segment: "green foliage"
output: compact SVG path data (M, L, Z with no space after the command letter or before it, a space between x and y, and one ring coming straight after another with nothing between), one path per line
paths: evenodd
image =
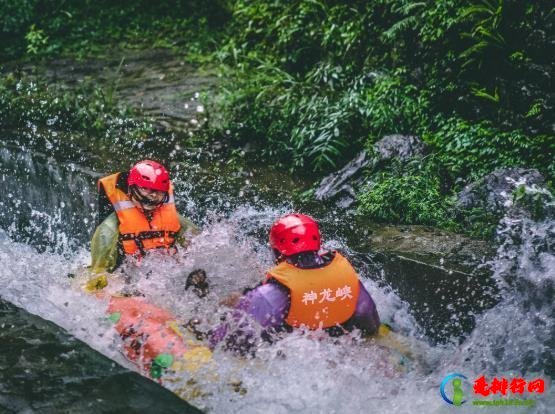
M240 64L243 58L249 59L255 56L263 59L295 75L305 74L316 65L342 63L342 69L347 71L360 68L365 60L370 57L368 48L373 37L379 35L369 19L371 11L374 7L369 2L355 1L350 4L339 4L333 1L289 1L255 2L244 0L238 0L233 3L233 20L230 28L231 40L228 46L228 56L237 58Z
M95 137L109 141L116 140L123 136L132 141L136 139L141 140L154 133L152 126L145 121L134 121L134 114L127 108L118 106L114 101L108 97L106 91L98 87L85 83L80 90L74 91L53 88L29 79L19 78L10 73L0 78L0 127L5 128L47 128L59 131L85 132L91 137Z
M25 36L27 43L27 53L30 54L35 55L44 50L49 38L45 35L43 30L39 29L38 30L34 24L29 28L29 30Z
M80 57L103 54L114 48L160 47L175 48L199 58L201 48L204 52L214 47L220 28L229 18L227 2L218 0L207 2L195 0L161 1L135 0L124 0L116 2L105 0L55 0L51 1L35 0L3 0L1 15L4 24L0 23L0 58L17 58L25 54L46 56L57 54L69 54Z
M361 212L380 220L452 226L450 194L457 189L452 184L458 177L468 181L505 166L537 167L552 185L555 179L554 94L552 86L553 26L553 5L547 0L528 2L513 0L441 0L435 1L387 0L338 2L334 0L281 0L263 1L241 0L114 1L105 0L4 0L0 25L0 58L31 58L61 55L77 57L108 53L115 48L165 47L187 55L189 61L221 61L223 70L222 93L214 99L212 119L220 120L215 127L237 147L254 143L261 157L296 171L322 173L338 167L363 147L369 148L383 135L396 133L421 135L435 150L433 158L407 169L393 168L374 177L374 185L361 196ZM100 135L104 129L113 130L123 110L115 105L114 90L87 87L78 93L68 93L25 82L10 81L9 77L0 82L0 120L10 125L45 124L55 114L62 128L74 128ZM477 210L463 220L465 226L488 229L494 219Z
M436 121L437 128L434 132L425 134L424 139L437 148L439 161L447 167L453 177L461 177L471 179L476 179L492 171L497 168L514 166L533 167L543 172L550 179L555 178L555 141L551 135L540 135L533 137L516 130L505 132L495 128L488 122L473 123L457 118L444 119L437 116Z
M0 11L0 57L15 57L19 54L24 52L26 43L25 36L34 19L34 8L37 0L2 0Z
M479 2L468 6L462 10L461 17L466 20L473 21L473 26L470 31L461 34L471 39L473 44L461 53L460 57L464 59L463 67L473 64L476 64L478 68L481 68L488 52L494 49L502 49L506 46L506 42L501 32L503 20L504 0L482 0Z
M452 199L441 192L442 180L435 163L430 160L418 160L406 166L397 166L390 170L379 172L370 178L370 184L359 196L359 212L379 222L432 225L450 229L458 229L454 220Z
M275 66L262 62L249 75L242 73L233 81L234 88L225 89L222 99L226 106L218 107L225 113L224 128L232 130L245 140L258 142L263 149L262 154L280 161L291 169L309 168L315 171L326 171L338 166L339 162L352 155L366 143L372 143L385 134L424 132L427 118L425 114L428 104L426 96L413 85L404 84L398 74L372 73L351 79L345 77L341 68L328 65L320 65L307 74L308 82L302 82Z
M387 134L422 134L429 128L428 113L430 104L427 92L409 83L403 82L401 75L405 72L398 70L392 75L378 75L371 87L367 89L364 98L360 103L360 112L368 123L368 134L367 144L371 144Z
M232 3L233 16L228 31L227 42L218 52L219 58L233 69L223 109L223 128L235 130L234 125L243 124L242 134L245 139L259 142L265 154L284 161L292 168L310 168L317 171L326 171L338 165L364 145L368 146L387 133L440 134L445 133L444 122L437 122L436 114L443 114L442 119L459 119L461 131L452 132L449 137L466 136L463 140L476 156L487 155L486 166L519 164L518 156L524 147L537 152L524 159L542 158L538 143L546 142L553 123L553 102L548 81L549 63L538 51L549 49L549 42L541 30L550 28L548 3L541 1L525 7L512 1L482 0L446 0L430 2L415 2L407 0L354 1L347 5L328 0L255 2L239 0ZM497 136L496 144L481 152L486 137ZM445 147L446 141L435 137L439 148ZM500 162L490 161L499 150ZM478 159L471 159L473 165L479 164ZM466 158L458 163L465 164L470 160Z
M524 185L520 185L513 191L513 202L515 206L530 214L531 218L538 221L552 218L555 211L555 199L552 193L548 190L544 188L528 187Z
M488 211L482 208L473 208L464 211L464 214L459 214L457 218L460 230L474 237L484 239L491 239L495 233L495 230L501 218L501 214L496 214Z
M407 67L423 88L429 91L434 110L452 116L453 112L467 120L489 120L502 130L521 129L530 134L552 133L553 115L553 95L549 73L553 71L550 59L554 52L549 33L553 33L553 5L546 0L528 3L511 0L444 0L427 3L425 7L416 1L384 1L397 18L393 14L393 22L381 38L390 48L389 53L395 64ZM541 106L541 110L530 111L536 102Z

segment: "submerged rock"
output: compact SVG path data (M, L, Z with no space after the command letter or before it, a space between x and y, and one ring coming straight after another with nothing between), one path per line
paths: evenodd
M542 175L535 169L513 168L505 168L497 170L466 186L457 196L456 206L461 210L481 209L489 213L498 215L502 215L509 211L514 206L513 199L513 194L519 186L531 186L544 187L545 181Z
M347 243L357 251L350 252L350 256L357 269L364 269L367 274L374 275L379 274L382 281L396 292L401 299L410 303L411 313L428 337L434 341L442 342L457 338L460 339L472 331L475 323L474 316L493 306L497 301L498 290L495 281L491 277L490 261L495 255L495 245L490 242L475 239L426 226L410 225L397 226L376 224L359 217ZM380 315L387 321L387 312Z
M372 223L359 224L368 230L367 242L372 251L398 255L408 258L412 258L433 267L439 266L450 271L456 271L464 273L470 273L491 259L495 253L495 248L487 241L473 239L463 235L452 233L442 230L420 225L406 225L402 226L388 225L380 225Z

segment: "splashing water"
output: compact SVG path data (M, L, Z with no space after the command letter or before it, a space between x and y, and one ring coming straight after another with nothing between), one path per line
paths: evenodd
M368 267L362 273L364 284L376 302L383 320L392 321L408 338L417 355L414 362L402 361L399 355L373 340L358 339L356 333L333 339L322 333L297 330L273 344L259 343L255 358L239 358L217 347L214 352L212 365L195 375L195 388L201 391L191 395L191 374L172 373L163 384L200 408L215 412L374 412L444 412L448 407L439 394L439 384L449 372L462 372L470 378L481 376L550 376L555 371L553 359L555 319L553 300L555 261L553 250L555 223L550 219L535 221L527 217L506 216L498 226L500 246L491 266L501 293L499 303L476 318L476 326L460 346L457 341L436 345L429 344L411 314L410 307ZM122 354L121 341L106 320L107 303L82 293L67 275L88 263L88 231L94 221L94 181L98 175L79 166L61 164L35 153L2 148L0 154L2 161L0 231L0 297L59 325L100 352L131 369L136 369ZM250 201L239 195L235 199L220 192L223 184L200 189L195 170L179 170L177 197L190 215L204 223L203 230L185 254L170 259L166 256L150 255L139 265L129 263L117 271L113 289L128 275L131 287L144 293L150 302L170 310L184 322L193 317L201 318L203 330L218 326L223 309L218 302L227 295L256 284L271 264L270 254L265 244L266 231L273 220L291 208L288 204ZM201 300L185 289L186 275L195 268L206 269L212 292ZM555 402L555 394L548 388L547 394L538 399L535 412L547 412ZM328 245L350 251L341 238L327 240ZM470 412L480 407L464 406L460 412Z

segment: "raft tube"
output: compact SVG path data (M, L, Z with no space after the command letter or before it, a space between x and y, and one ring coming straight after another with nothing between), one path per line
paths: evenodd
M195 371L202 364L211 359L211 353L209 349L192 341L185 340L177 325L176 318L167 311L151 304L141 297L120 297L112 296L109 301L108 311L109 319L115 323L114 327L122 339L125 356L137 366L146 375L154 379L160 379L165 369L178 366L189 371Z

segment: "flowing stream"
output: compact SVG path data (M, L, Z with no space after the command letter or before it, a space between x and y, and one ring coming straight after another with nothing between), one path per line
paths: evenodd
M259 343L254 358L240 358L216 347L212 363L194 375L177 372L162 384L197 407L210 412L411 412L445 412L451 408L440 396L439 385L448 373L461 373L472 379L480 376L550 378L555 372L555 318L553 299L555 272L555 221L537 221L524 217L504 217L497 230L499 248L494 258L486 265L490 272L438 272L432 281L433 267L386 267L372 251L363 247L367 232L348 215L320 206L306 207L307 211L321 221L326 248L339 248L352 258L377 306L381 317L407 338L415 355L412 361L372 340L359 340L355 334L333 339L322 333L296 331L273 344ZM96 222L96 180L103 175L128 168L134 159L153 157L166 160L172 172L179 210L202 228L187 252L176 259L151 255L138 266L130 263L117 272L115 287L125 273L153 304L165 307L184 321L194 317L200 318L202 330L217 327L224 309L217 303L227 295L258 283L272 262L266 239L269 226L277 217L299 206L289 195L291 187L302 188L303 183L269 167L221 159L214 153L178 147L175 136L160 136L159 141L128 148L115 144L110 156L79 151L79 138L30 128L27 132L2 132L0 152L0 298L63 328L70 334L129 370L137 369L122 355L121 342L106 319L107 303L81 292L72 276L89 263L89 241ZM208 297L200 300L184 289L186 275L195 268L206 269L212 289ZM546 392L535 399L531 412L551 412L555 397L549 383ZM465 404L459 412L482 412L483 408ZM418 296L404 289L403 285L421 286ZM503 412L523 412L524 407L502 407Z

